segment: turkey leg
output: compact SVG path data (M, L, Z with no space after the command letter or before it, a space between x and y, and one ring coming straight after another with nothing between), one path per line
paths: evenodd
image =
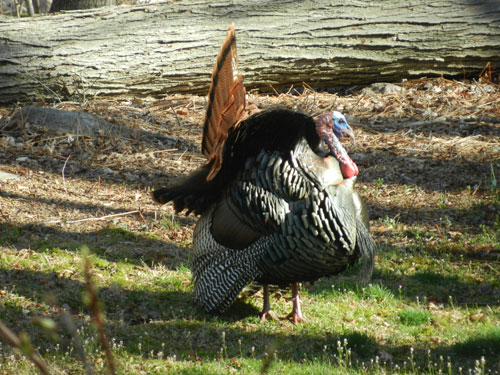
M275 313L271 310L269 298L269 285L265 284L263 287L263 308L261 314L261 318L260 323L265 322L268 317L272 320L278 320L278 319Z
M292 287L292 301L293 305L292 312L285 317L284 319L290 319L293 323L306 322L306 321L302 314L300 304L299 293L298 288L299 290L299 284L297 283L293 283L291 287Z

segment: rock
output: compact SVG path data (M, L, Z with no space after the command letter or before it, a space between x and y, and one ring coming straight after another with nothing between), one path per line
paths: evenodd
M13 174L1 171L0 172L0 181L18 180L22 179L18 176Z
M102 172L106 175L115 175L116 173L116 172L107 167L103 169Z
M382 83L375 83L369 86L370 87L366 87L361 91L364 95L368 96L372 96L376 93L388 94L389 93L399 93L404 91L404 88L400 86L393 84L380 82Z
M424 89L435 92L436 93L440 93L442 91L440 87L436 86L429 82L423 86L424 88Z
M388 361L392 361L393 357L392 355L387 352L383 350L382 349L379 353L379 356L381 360L386 362Z
M35 125L42 127L57 134L68 134L83 135L92 137L96 137L100 135L113 136L126 136L130 131L122 126L110 123L96 116L82 112L76 112L33 106L25 106L13 116L7 125L7 129L23 128Z

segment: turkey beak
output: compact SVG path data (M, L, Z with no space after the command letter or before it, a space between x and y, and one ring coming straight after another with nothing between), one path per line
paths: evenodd
M354 131L350 127L348 124L346 129L341 132L344 134L342 135L350 138L354 146L355 146L355 138Z

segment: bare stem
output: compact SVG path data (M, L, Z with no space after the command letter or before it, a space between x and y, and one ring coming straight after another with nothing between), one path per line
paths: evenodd
M109 371L111 375L115 375L116 374L114 361L113 357L106 334L105 330L105 326L104 317L100 309L98 301L97 293L91 277L91 265L90 261L86 255L84 258L84 271L87 289L89 296L89 305L92 311L93 319L96 325L98 331L99 339L101 345L104 349L107 361Z
M49 369L45 362L31 345L28 339L23 340L14 333L0 321L0 336L9 344L13 347L19 349L26 357L32 361L42 374L46 375L50 375Z

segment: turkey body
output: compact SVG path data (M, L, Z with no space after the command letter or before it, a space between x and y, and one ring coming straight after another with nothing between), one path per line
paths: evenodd
M272 109L255 114L230 131L224 146L221 169L212 180L207 181L208 167L201 167L176 185L154 191L153 196L160 203L173 201L177 212L186 209L201 215L193 235L193 254L191 262L196 300L207 312L222 312L228 308L246 285L253 281L282 287L299 282L316 280L321 277L337 274L362 258L364 276L369 277L373 267L375 246L370 236L366 210L354 187L355 177L344 179L337 159L322 147L322 142L316 130L315 120L305 114L283 109Z

